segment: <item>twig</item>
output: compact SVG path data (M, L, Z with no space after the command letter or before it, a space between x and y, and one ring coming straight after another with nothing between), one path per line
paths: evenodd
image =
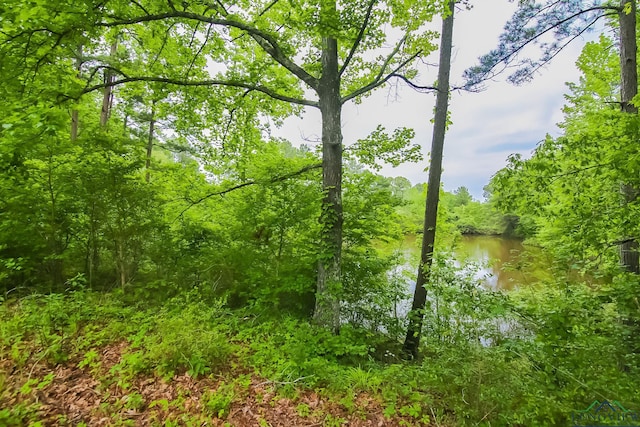
M34 370L37 364L44 359L52 347L50 346L49 346L39 359L36 360L32 366L27 379L27 383L30 380Z
M288 385L292 385L297 383L305 379L310 378L316 376L314 375L310 375L308 376L304 376L296 379L292 381L282 381L268 380L258 384L255 386L260 386L268 384L273 385L281 385L279 386Z
M322 167L321 163L306 166L297 171L274 177L265 181L260 181L254 180L245 182L223 190L210 193L191 202L176 218L177 219L182 217L185 212L195 205L200 203L214 196L221 196L230 192L249 186L259 184L270 184L283 181L295 177L311 170L318 169Z
M488 417L496 408L499 405L495 405L490 411L486 413L483 417L478 423L478 424Z
M433 417L434 422L435 422L437 427L440 427L440 425L437 420L437 418L434 411L433 412L433 407L430 407L430 410Z

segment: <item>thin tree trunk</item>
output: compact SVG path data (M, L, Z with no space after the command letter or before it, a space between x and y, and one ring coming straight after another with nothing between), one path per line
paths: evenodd
M431 271L436 233L437 214L442 168L443 149L448 115L449 83L453 27L454 1L449 3L450 15L443 20L441 40L438 80L438 88L434 123L425 212L421 258L412 306L409 316L409 324L404 345L405 353L413 357L417 357L421 335L427 293L425 285L429 283Z
M121 288L124 288L127 282L127 264L125 259L123 238L117 238L115 243L116 245L116 254L117 258L116 262L119 273L119 279Z
M100 124L103 128L106 126L111 110L113 98L113 87L109 85L112 84L114 80L115 76L109 71L105 70L104 78L106 86L104 90L103 96L103 100L100 118ZM117 52L117 41L114 41L111 46L110 53L110 58L114 59Z
M70 135L71 141L75 141L78 135L79 121L79 111L75 108L71 113L71 126ZM83 52L82 45L79 45L77 52L76 67L77 73L77 77L79 78L81 77L82 55Z
M622 111L630 114L638 114L638 108L630 102L638 94L637 56L636 25L636 0L621 0L620 6L621 10L619 14L620 34L620 54L621 76L621 107ZM638 250L638 242L634 239L623 239L626 241L619 246L621 264L625 270L638 274L640 271L640 266ZM638 189L628 184L622 184L622 192L626 202L630 203L636 200L638 196ZM631 8L630 13L624 13L625 4L630 4Z
M95 274L98 269L99 265L98 229L98 221L96 218L96 201L92 199L89 221L90 226L88 243L88 283L91 290L95 280Z
M155 101L154 101L151 108L151 113L150 118L148 138L146 154L146 160L145 167L146 171L145 178L147 183L151 182L150 181L150 170L152 153L154 136L155 118Z
M47 237L49 246L49 260L48 262L50 269L52 284L55 289L63 283L62 264L61 256L62 252L60 238L61 233L57 218L57 199L54 185L53 172L54 168L53 163L53 154L50 150L48 162L47 187L50 205L49 216L49 232Z
M109 84L113 83L115 77L109 70L105 70L104 79L106 85L103 94L103 99L100 117L100 123L101 127L106 128L107 123L110 116L113 103L113 87ZM120 285L123 289L127 281L127 273L124 249L125 242L123 237L119 236L114 240L116 268ZM117 40L111 44L110 53L110 59L114 59L117 52ZM121 230L122 226L117 228Z
M318 267L316 301L314 316L315 322L323 326L332 328L337 333L340 323L341 263L342 259L342 232L343 220L341 187L342 183L342 143L341 120L340 79L338 72L338 57L337 40L332 37L323 37L322 66L323 71L318 91L322 122L322 138L323 156L322 163L324 196L320 221L322 229L321 244L322 252Z
M71 131L70 133L71 141L75 141L77 138L78 133L79 117L79 112L77 109L73 109L71 113Z

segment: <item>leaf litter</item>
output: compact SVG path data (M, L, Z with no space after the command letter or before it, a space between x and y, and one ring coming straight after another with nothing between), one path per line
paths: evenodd
M354 393L349 408L331 398L311 389L296 387L292 397L285 396L275 383L247 370L237 367L218 375L196 378L185 372L176 374L167 379L152 373L136 376L124 384L117 379L113 369L121 362L129 346L126 341L108 344L100 350L97 363L82 367L78 360L70 360L61 364L49 364L41 360L34 362L30 361L20 368L10 359L0 360L0 375L4 377L3 390L0 390L0 409L25 404L36 407L38 420L45 426L75 426L81 424L98 427L120 425L149 426L177 425L202 426L260 426L283 427L341 426L368 427L424 425L409 417L397 416L386 417L380 399L366 393ZM233 381L243 375L247 380L240 385ZM49 382L42 380L52 376Z

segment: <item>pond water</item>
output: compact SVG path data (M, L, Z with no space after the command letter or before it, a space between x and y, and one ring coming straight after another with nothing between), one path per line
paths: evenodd
M459 266L467 266L484 285L493 289L510 290L516 287L526 286L532 283L549 277L550 273L548 267L552 260L539 248L527 245L523 245L521 240L517 239L498 236L487 236L465 235L460 238L453 252L454 263ZM407 236L403 242L402 249L410 260L411 267L416 266L420 255L420 239L415 236Z
M550 277L550 272L548 267L552 261L540 248L528 245L523 245L521 240L517 239L498 236L463 236L454 252L454 257L458 264L478 264L479 268L477 275L482 277L485 284L494 289L510 290L515 287L526 286L530 284Z

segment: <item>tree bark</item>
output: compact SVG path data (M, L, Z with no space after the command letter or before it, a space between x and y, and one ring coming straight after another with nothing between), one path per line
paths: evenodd
M324 195L320 220L321 224L321 255L318 266L316 301L314 316L315 322L338 332L340 323L340 306L343 216L342 205L342 146L340 80L338 69L338 57L337 40L332 37L323 37L322 74L318 88L319 104L322 120L322 140L323 156L322 161L323 179L322 183Z
M99 267L99 256L98 237L99 221L97 218L97 202L92 198L90 204L90 208L88 212L89 231L86 244L85 265L85 271L87 275L89 288L92 289L95 280L95 273Z
M437 88L436 109L435 113L431 152L431 158L428 181L421 257L411 310L409 314L409 324L404 345L404 350L406 354L414 358L418 356L418 352L422 329L427 292L425 286L429 283L430 279L436 233L437 214L442 170L443 149L448 117L449 84L453 28L454 2L452 0L449 4L450 15L443 20L441 39L439 68Z
M48 232L46 236L49 248L49 254L47 263L50 270L52 284L55 290L64 282L63 277L63 266L61 256L63 252L62 243L62 231L58 220L57 197L54 181L53 172L55 168L53 164L53 152L49 151L48 162L47 187L50 207L49 212L49 223Z
M633 114L637 114L639 109L631 102L638 92L637 57L636 24L636 0L621 0L619 16L620 36L621 96L621 110L626 113ZM634 239L624 239L624 243L620 245L619 249L621 265L626 270L636 274L640 273L640 266L638 250L638 242ZM626 203L634 202L638 196L638 189L626 183L622 185L622 193ZM625 13L624 9L627 3L631 6L629 13Z
M71 141L75 141L77 139L79 122L79 112L77 109L73 109L71 113L71 131L70 133Z
M121 288L124 289L127 282L127 263L125 257L125 252L124 248L125 242L122 236L117 237L115 242L116 250L116 265L118 272L119 276L119 280Z
M111 110L113 98L112 94L113 92L113 86L111 85L116 77L108 70L105 70L104 78L105 82L105 86L103 94L103 100L100 118L100 123L101 127L105 127L109 118ZM111 46L110 51L110 58L114 59L117 51L117 41L114 41Z
M79 112L77 109L73 109L71 113L71 126L70 135L71 141L75 141L77 139L79 126ZM77 52L78 58L77 56L76 63L77 77L79 78L81 77L82 57L82 51L83 53L82 44L78 48Z
M155 101L154 101L151 108L149 128L148 138L147 145L146 154L145 171L146 169L145 179L148 184L150 181L150 171L151 161L153 146L154 135L155 121Z

